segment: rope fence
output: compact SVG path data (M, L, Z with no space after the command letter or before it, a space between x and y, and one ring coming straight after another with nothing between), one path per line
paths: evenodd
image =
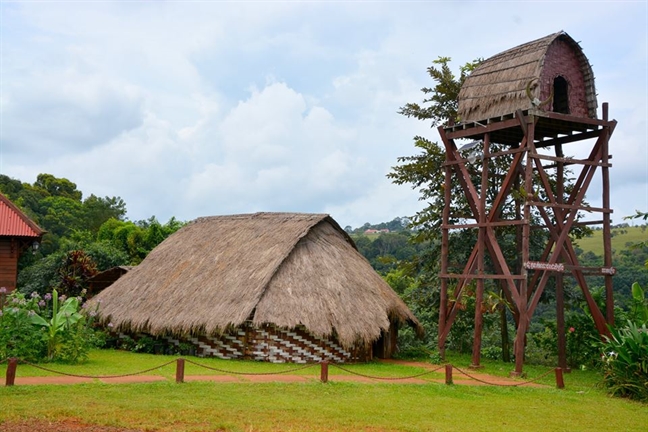
M547 376L553 372L555 372L554 370L550 370L542 374L535 378L523 382L519 382L507 384L489 382L476 377L468 373L457 367L452 367L457 371L467 377L478 382L488 385L510 387L520 386L533 383Z
M444 367L444 366L418 374L402 377L391 377L373 376L360 373L352 371L348 369L337 364L333 364L333 366L341 370L354 375L366 378L380 380L401 380L412 379L427 375L436 372Z
M136 372L126 374L116 375L86 375L74 374L58 371L34 364L23 360L19 360L19 363L27 365L47 372L54 373L61 375L80 378L99 379L105 379L120 378L139 375L156 370L169 365L176 362L176 360L172 360L161 365L157 366L144 370Z
M230 375L263 376L277 375L300 371L319 365L314 363L280 371L270 372L245 372L228 370L206 365L195 361L183 358L178 358L154 367L132 373L113 375L90 375L76 374L59 371L25 361L14 358L10 358L0 361L0 364L7 363L5 386L15 386L16 371L18 364L23 364L51 373L71 377L93 379L104 379L121 378L140 375L168 366L176 362L176 383L183 383L185 375L185 362L202 368ZM457 367L448 364L416 374L405 376L391 377L370 375L354 371L340 364L332 363L330 365L349 374L369 379L377 380L394 381L414 379L435 373L445 368L445 383L449 385L453 383L452 373L453 369L468 378L486 385L509 387L514 387L526 385L539 381L554 372L556 376L556 386L560 389L564 388L563 373L561 368L550 370L532 379L522 382L505 383L499 382L490 382L475 376ZM327 361L319 362L321 383L327 383L329 378L329 365Z
M250 375L254 376L265 375L276 375L288 373L302 370L313 367L317 365L316 363L311 364L307 364L303 366L294 368L282 371L274 372L245 372L231 371L213 367L201 364L197 362L187 359L185 359L186 362L203 368L228 374L237 375Z

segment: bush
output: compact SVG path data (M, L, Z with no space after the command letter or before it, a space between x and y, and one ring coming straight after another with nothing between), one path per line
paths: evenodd
M648 402L648 329L644 323L641 327L629 321L626 327L611 329L611 335L603 346L605 351L602 358L604 376L603 385L614 395Z
M31 317L39 308L39 297L33 297L28 300L22 293L7 294L5 288L0 288L0 305L4 305L0 310L0 361L13 357L20 358L29 361L38 361L46 355L47 346L43 331L31 323Z
M600 337L592 316L584 309L583 311L574 311L566 313L565 328L566 350L566 358L568 366L572 368L587 368L597 366L600 355ZM530 341L534 345L527 355L532 363L545 364L556 364L558 352L557 345L557 326L554 320L540 320L544 327L543 332L530 333Z
M46 294L42 297L34 291L27 299L23 293L14 291L8 294L6 288L0 288L0 322L0 360L12 357L33 362L46 360L70 363L76 363L86 360L90 349L99 345L104 340L92 329L92 318L97 311L79 311L79 299L74 297L67 299L61 296L62 307L58 308L59 299L56 292Z

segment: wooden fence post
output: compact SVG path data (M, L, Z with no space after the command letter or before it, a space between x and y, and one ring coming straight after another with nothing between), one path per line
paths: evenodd
M453 367L451 364L446 364L445 367L445 383L448 385L452 385L453 383L452 373Z
M185 360L182 358L178 358L176 361L176 383L180 384L184 382L184 378Z
M5 385L8 386L13 386L15 382L16 371L17 367L18 360L15 358L9 358L8 360L8 364L6 372L6 378Z
M563 372L562 368L558 367L559 368L555 368L556 384L558 389L564 389L565 385L564 386Z
M328 363L327 361L323 361L322 363L321 361L321 378L320 378L322 383L327 383L328 381Z

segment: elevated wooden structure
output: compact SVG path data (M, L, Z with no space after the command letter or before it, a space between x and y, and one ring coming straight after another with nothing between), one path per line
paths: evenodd
M609 141L617 122L608 118L608 105L603 103L602 119L596 119L596 97L591 69L579 46L566 33L560 32L494 56L480 65L466 81L459 97L459 114L466 118L479 118L437 128L446 149L445 178L445 205L442 224L441 294L438 347L442 353L452 325L462 305L461 297L474 288L476 303L473 354L473 366L479 366L483 317L482 306L486 282L497 284L511 306L516 325L515 351L515 373L522 373L526 333L539 300L553 277L556 291L559 365L566 368L563 284L563 274L572 274L580 288L600 334L608 334L607 324L613 324L613 275L610 227L609 170L610 166ZM572 229L583 223L603 225L604 267L586 268L580 265L570 237ZM467 260L459 262L449 244L450 233L458 229L474 229L479 232ZM584 277L591 272L605 276L606 296L606 314L598 309ZM585 195L597 172L602 174L602 207L597 208L585 205ZM577 159L564 156L563 145L594 142L586 159ZM531 261L531 231L537 229L546 231L546 241L539 259ZM453 186L458 184L472 214L452 215ZM506 255L499 236L507 229L515 234L515 258ZM564 188L566 166L573 171L576 179L568 192ZM600 221L579 222L583 212L602 214ZM509 164L505 173L491 171L499 157ZM458 149L457 140L473 140L468 144ZM516 108L502 115L497 112ZM493 116L480 118L480 113Z

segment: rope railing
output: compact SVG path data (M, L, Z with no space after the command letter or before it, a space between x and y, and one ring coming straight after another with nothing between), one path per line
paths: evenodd
M197 362L187 359L185 359L186 362L203 368L219 372L228 374L241 375L250 375L254 376L263 375L278 375L302 370L316 366L318 364L307 364L303 366L286 370L274 372L243 372L227 370L222 369L201 364Z
M421 373L413 375L402 377L391 377L375 376L364 374L350 370L338 364L333 364L331 365L341 370L356 376L360 376L366 378L380 380L403 380L416 378L430 374L436 372L444 367L443 365L438 368Z
M29 362L24 360L19 360L19 363L28 365L37 369L60 375L68 376L72 377L94 379L105 379L120 378L139 375L156 370L169 365L176 362L175 359L158 366L157 366L144 370L126 374L114 375L86 375L74 374L58 371L35 364Z
M185 362L206 369L226 374L236 375L259 376L279 375L304 370L318 365L317 363L306 364L302 366L274 372L245 372L228 370L203 364L189 359L177 358L157 366L131 373L110 375L92 375L76 374L60 371L15 358L3 359L0 364L7 362L5 386L14 386L17 364L23 364L51 373L72 377L92 379L106 379L121 378L140 375L165 367L176 362L176 383L184 383L184 376ZM552 369L530 380L508 384L492 382L479 378L455 366L448 364L442 365L437 368L406 376L391 377L371 375L354 371L337 363L332 363L330 365L349 374L369 379L391 381L405 380L423 377L445 368L445 384L452 384L452 370L454 369L468 378L487 385L509 387L522 386L536 382L552 373ZM320 378L322 383L328 382L328 370L330 364L326 360L318 364L322 368ZM561 368L555 368L557 388L565 388Z
M547 376L555 370L550 370L530 380L522 382L518 382L509 384L497 383L489 382L476 377L470 374L455 366L452 367L462 374L469 378L487 385L499 386L508 387L513 387L520 386L533 383Z

